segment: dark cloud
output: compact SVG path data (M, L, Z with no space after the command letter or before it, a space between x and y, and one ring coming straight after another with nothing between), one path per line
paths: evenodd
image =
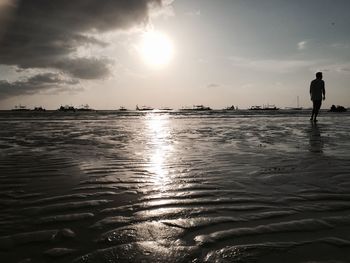
M86 58L76 58L74 59L70 59L58 61L52 64L55 68L60 69L65 72L69 72L73 77L84 79L97 79L105 77L109 74L109 65L112 64L112 61L108 59Z
M6 13L11 15L0 21L0 53L0 64L7 65L13 65L23 69L38 68L57 69L76 78L87 79L103 78L109 74L111 60L94 56L78 58L72 55L79 47L89 45L98 45L102 47L108 45L95 37L99 33L121 29L127 29L133 26L147 22L150 5L161 5L163 0L16 0L0 0L6 1L6 5L0 6L0 12L6 8ZM3 29L5 24L7 25L5 30Z
M14 96L19 95L29 95L34 94L41 91L47 91L53 89L57 90L58 89L65 90L69 87L73 87L80 82L75 79L68 79L61 75L63 74L53 73L45 73L41 74L38 74L27 79L13 82L11 82L4 80L0 80L0 95L1 99L3 99Z

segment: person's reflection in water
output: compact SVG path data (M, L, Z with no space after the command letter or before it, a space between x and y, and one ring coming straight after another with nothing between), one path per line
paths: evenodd
M323 151L323 141L322 139L320 130L317 124L318 123L312 123L311 126L309 142L310 146L309 151L315 153L322 153Z

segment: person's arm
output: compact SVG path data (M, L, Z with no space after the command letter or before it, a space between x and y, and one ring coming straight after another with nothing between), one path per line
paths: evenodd
M310 92L310 99L312 96L312 90L313 82L311 82L310 85L309 94Z

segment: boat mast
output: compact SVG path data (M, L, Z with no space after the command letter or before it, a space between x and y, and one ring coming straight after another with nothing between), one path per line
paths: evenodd
M299 96L297 96L297 108L299 108Z

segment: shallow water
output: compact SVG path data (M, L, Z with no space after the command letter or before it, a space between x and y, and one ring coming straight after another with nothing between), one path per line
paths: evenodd
M202 113L164 112L104 112L70 113L50 112L38 113L16 112L0 112L0 262L242 262L350 262L350 115L322 112L317 125L309 123L308 112L235 112Z

